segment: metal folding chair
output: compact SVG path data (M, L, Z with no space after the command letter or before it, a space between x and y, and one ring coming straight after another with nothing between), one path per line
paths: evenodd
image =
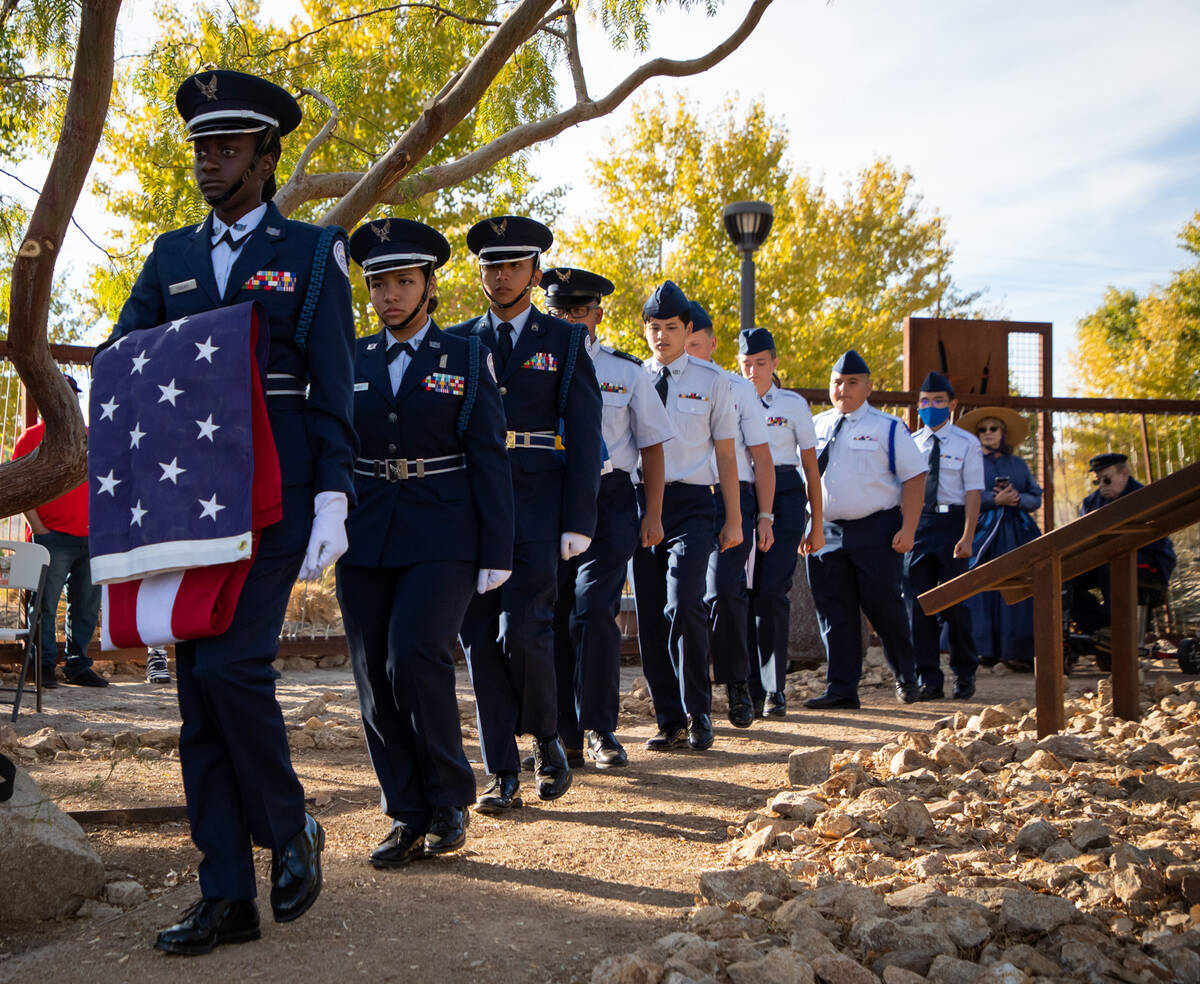
M19 541L0 540L0 592L15 593L18 599L18 608L26 613L25 626L0 626L0 640L24 642L24 653L16 688L0 687L0 691L14 693L12 720L16 722L29 671L33 669L37 712L42 712L42 668L40 654L40 601L50 560L49 551L41 545Z

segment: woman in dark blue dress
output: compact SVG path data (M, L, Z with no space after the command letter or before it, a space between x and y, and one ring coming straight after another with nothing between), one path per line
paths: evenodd
M1040 508L1043 494L1026 463L1012 451L1027 437L1028 425L1018 412L1002 407L983 407L964 415L957 422L958 427L978 435L984 451L984 489L981 494L980 515L975 535L972 566L983 563L1020 546L1039 536L1040 531L1031 514ZM1032 599L1027 599L1014 605L1006 604L999 590L979 593L967 600L975 643L981 664L990 665L1001 662L1016 670L1032 670L1034 654Z

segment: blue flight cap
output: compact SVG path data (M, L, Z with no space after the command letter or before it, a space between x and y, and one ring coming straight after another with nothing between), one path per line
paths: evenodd
M689 305L693 330L710 331L713 329L713 323L710 317L702 305L695 299L689 301Z
M273 83L253 75L224 69L197 73L184 80L177 90L175 100L177 109L187 125L187 137L189 141L210 135L254 133L274 128L282 137L298 127L302 114L298 102L288 91Z
M549 228L533 219L521 216L501 215L482 220L471 227L467 235L467 244L470 251L478 257L481 264L488 265L534 258L549 249L553 241L553 234Z
M930 393L941 392L945 392L953 399L954 391L948 378L939 372L931 371L927 375L920 386L920 391Z
M603 276L577 268L567 267L555 267L545 270L540 284L545 291L548 305L561 308L566 308L599 300L613 292L615 288L613 283Z
M1088 471L1094 472L1098 472L1114 465L1127 463L1128 459L1127 455L1119 453L1110 452L1096 455L1089 460L1088 467Z
M845 352L834 365L832 372L841 375L870 375L870 371L865 361L855 350L851 349Z
M775 345L772 334L768 329L757 327L743 330L739 333L738 344L738 350L740 355L751 355L767 351L775 352Z
M666 280L663 284L656 288L644 304L642 311L643 320L653 318L664 320L678 317L686 323L690 323L692 316L689 302L681 289L672 280Z
M421 222L405 218L385 217L362 225L354 232L349 241L351 257L362 267L365 276L416 267L440 268L451 256L451 246L440 232Z

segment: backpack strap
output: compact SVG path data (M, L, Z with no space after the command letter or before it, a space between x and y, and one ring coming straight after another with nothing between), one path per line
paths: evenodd
M477 335L471 334L467 336L468 350L468 366L464 399L461 406L456 428L457 437L461 441L466 432L478 391L481 344Z
M338 226L331 225L322 228L315 248L308 286L294 337L295 342L302 354L307 354L307 338L319 299L328 259L333 241L343 230Z

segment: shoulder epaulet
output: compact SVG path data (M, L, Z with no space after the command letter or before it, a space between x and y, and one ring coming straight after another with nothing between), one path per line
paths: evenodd
M697 367L714 373L720 376L727 374L727 371L714 363L699 359L693 356L689 355L687 357L692 365Z
M613 349L608 349L613 355L633 363L640 367L643 365L643 360L625 351L612 348Z

